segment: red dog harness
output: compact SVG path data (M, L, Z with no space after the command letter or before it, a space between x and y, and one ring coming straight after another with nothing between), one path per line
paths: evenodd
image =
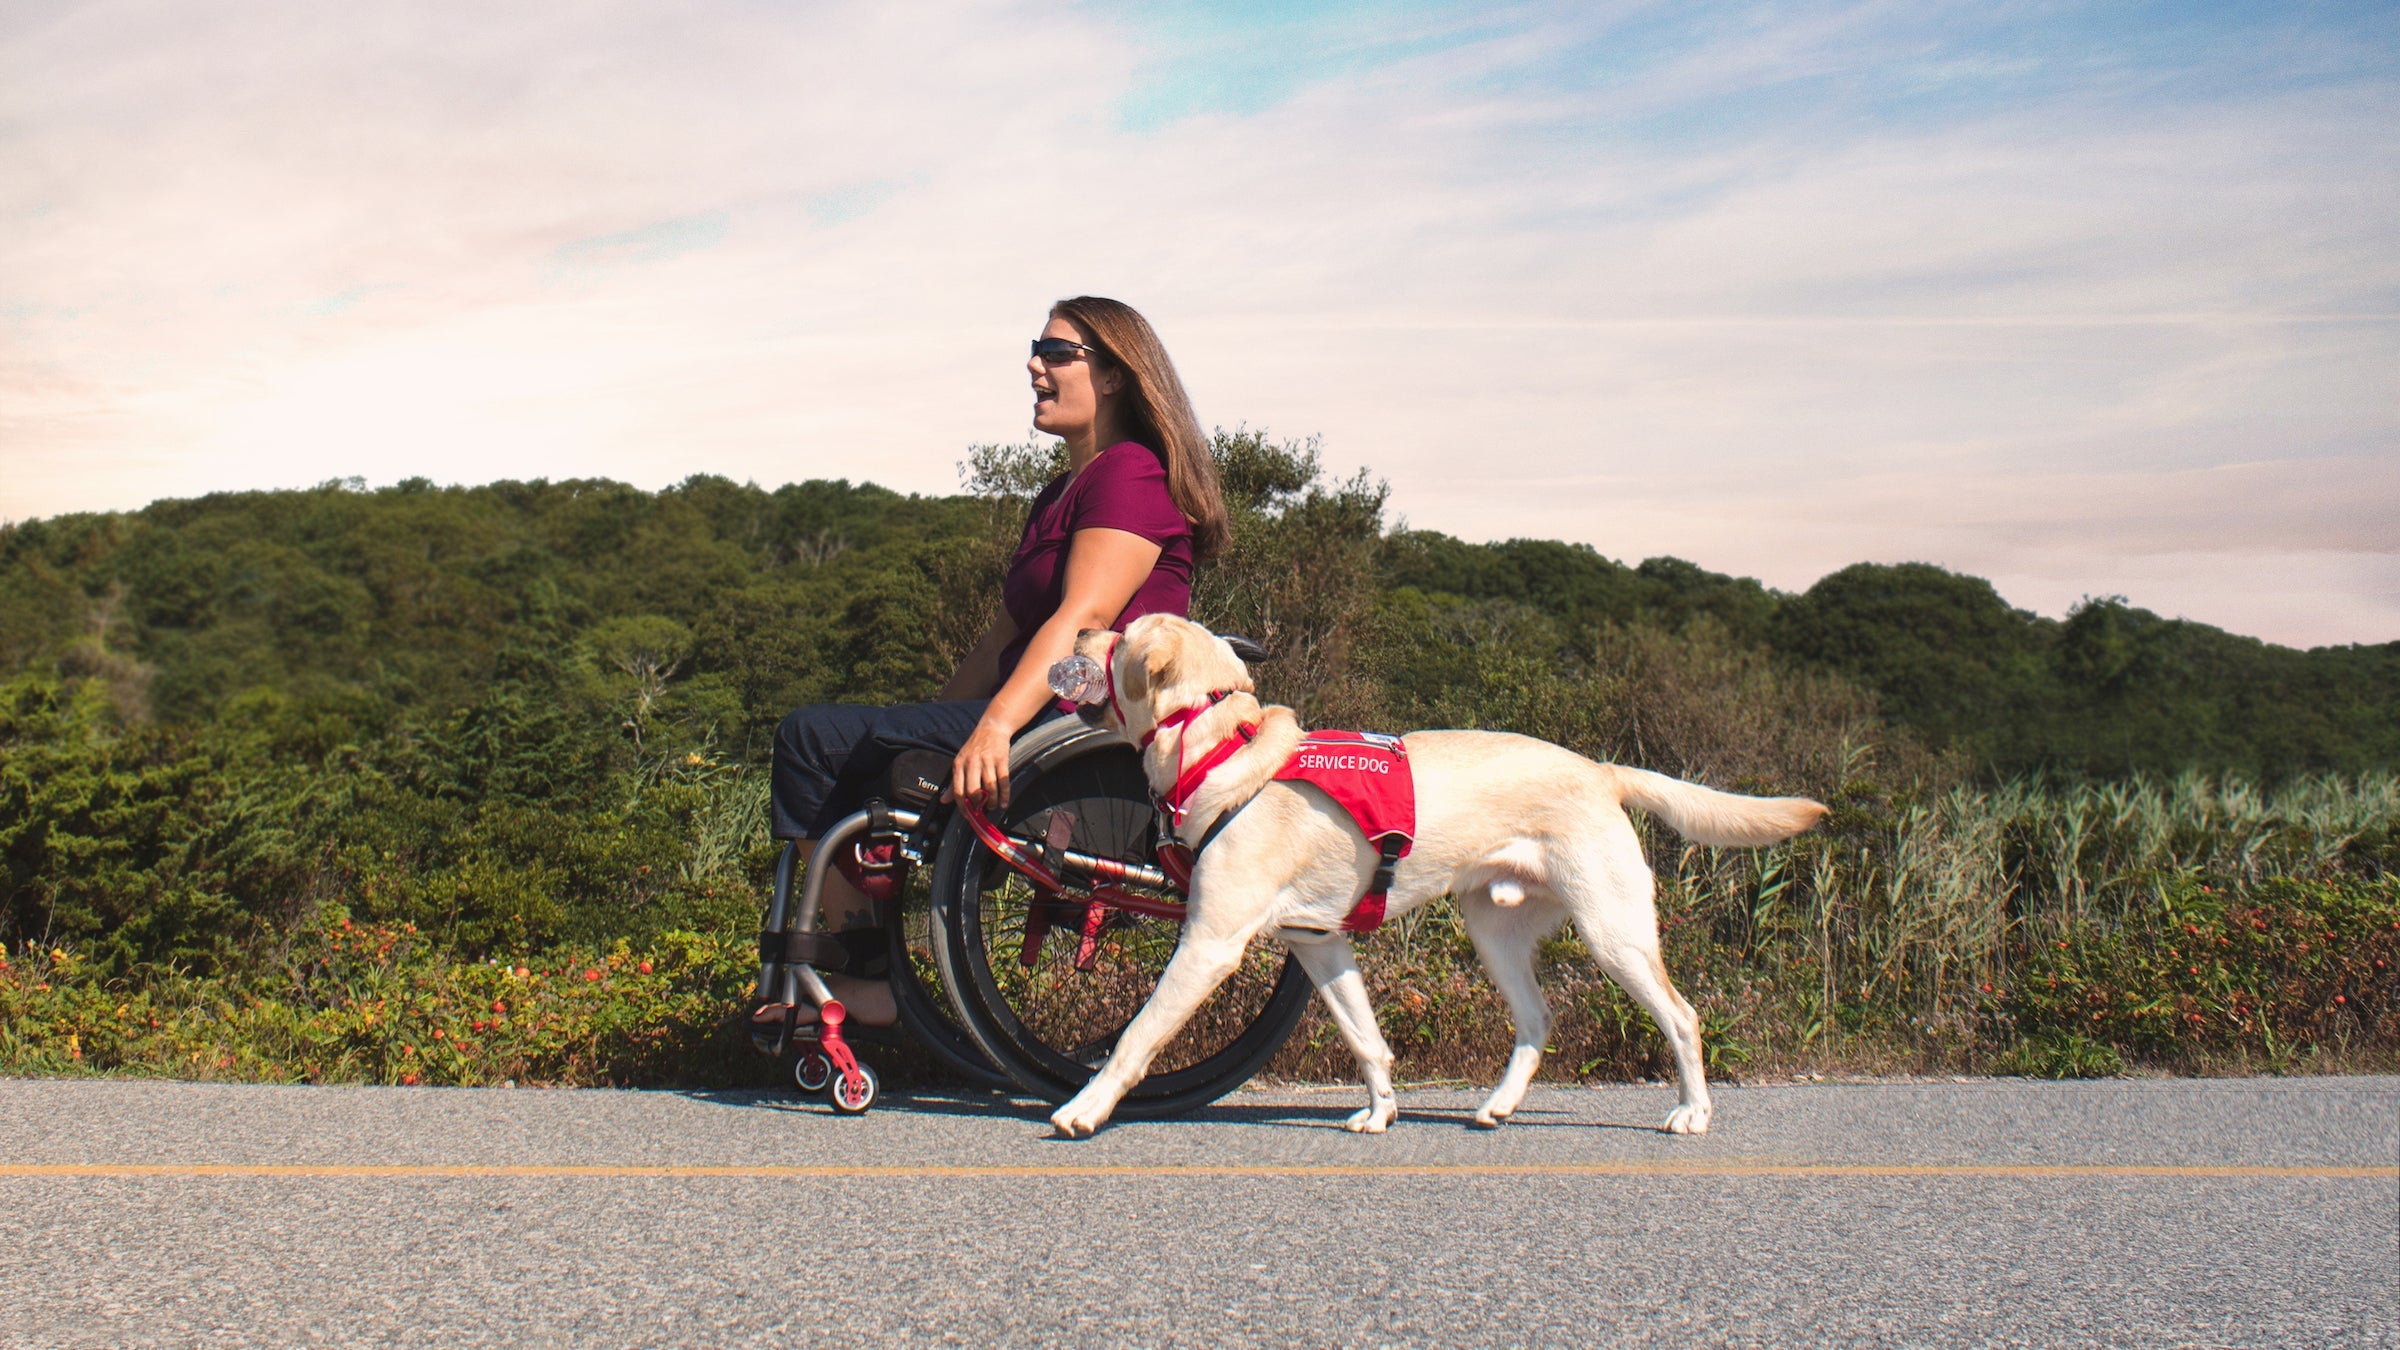
M1382 924L1397 861L1412 849L1415 824L1413 773L1400 737L1371 732L1323 731L1307 734L1291 758L1273 775L1275 780L1305 782L1322 790L1347 812L1380 856L1366 891L1340 926L1345 932L1370 933ZM1174 788L1156 801L1172 832L1181 826L1190 799L1212 771L1251 742L1259 728L1245 723L1197 762L1180 766ZM1213 691L1208 702L1170 714L1142 742L1145 748L1161 728L1186 724L1233 692ZM1239 805L1221 812L1191 851L1194 857L1241 811Z
M1386 900L1397 860L1411 851L1416 821L1413 774L1402 738L1386 734L1354 731L1319 731L1306 735L1292 758L1274 774L1276 780L1306 782L1325 792L1350 815L1369 843L1377 847L1380 858L1367 890L1343 922L1344 932L1371 932L1384 921Z

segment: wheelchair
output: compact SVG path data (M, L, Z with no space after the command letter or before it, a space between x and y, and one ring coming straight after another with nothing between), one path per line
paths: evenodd
M1161 825L1135 749L1117 734L1066 716L1030 728L1012 746L1010 804L997 812L937 801L948 763L897 761L883 794L826 832L804 870L795 845L784 847L760 941L758 1001L786 1007L780 1026L752 1027L758 1050L788 1061L801 1091L826 1094L835 1112L860 1115L874 1104L879 1080L857 1048L907 1036L967 1083L1061 1103L1082 1089L1148 999L1179 940L1191 858ZM1313 990L1299 963L1272 943L1259 943L1155 1062L1115 1113L1129 1119L1179 1114L1213 1102L1251 1078L1289 1038ZM907 878L874 904L899 1022L891 1031L853 1025L816 968L829 957L829 940L815 932L825 875L845 851L862 851ZM817 1025L795 1022L802 996L821 1010ZM1237 640L1247 660L1264 654Z

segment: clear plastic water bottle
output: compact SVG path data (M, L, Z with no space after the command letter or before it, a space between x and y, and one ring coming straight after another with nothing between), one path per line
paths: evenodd
M1077 704L1096 705L1105 701L1107 696L1107 673L1102 664L1090 656L1078 653L1056 663L1048 670L1049 688L1061 698Z

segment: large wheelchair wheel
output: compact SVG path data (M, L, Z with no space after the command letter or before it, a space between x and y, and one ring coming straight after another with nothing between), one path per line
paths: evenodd
M1175 920L1110 911L1088 968L1078 968L1084 906L1043 900L1026 880L991 854L961 817L946 826L933 868L931 910L945 980L961 1024L987 1057L1027 1091L1053 1103L1067 1100L1091 1078L1149 997L1179 941L1182 926ZM1150 1074L1117 1108L1118 1118L1177 1114L1212 1102L1253 1076L1287 1039L1306 1006L1311 986L1297 962L1272 942L1257 942L1237 969L1158 1055ZM1153 809L1136 752L1111 732L1060 722L1022 743L1011 771L1011 802L993 821L1011 835L1043 840L1063 815L1066 847L1102 858L1149 863Z

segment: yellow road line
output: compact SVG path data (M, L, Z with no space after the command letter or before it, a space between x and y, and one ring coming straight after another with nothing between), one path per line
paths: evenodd
M922 1165L365 1164L74 1163L0 1165L0 1178L193 1178L212 1177L412 1179L472 1178L859 1179L1241 1178L1648 1177L1696 1179L1718 1177L1811 1178L2063 1179L2154 1178L2400 1180L2400 1166L1849 1164L1624 1161L1538 1164L1470 1164L976 1165L954 1166Z

